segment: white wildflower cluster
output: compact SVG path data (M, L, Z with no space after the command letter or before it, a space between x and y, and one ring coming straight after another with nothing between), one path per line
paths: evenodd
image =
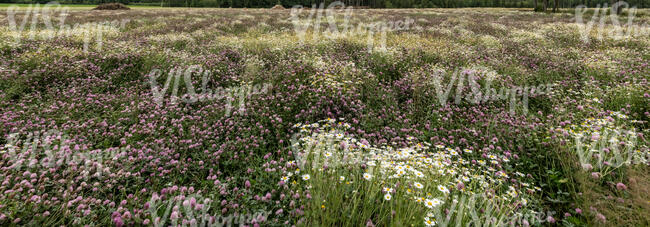
M639 143L636 130L627 130L623 124L630 117L619 112L611 112L609 115L602 118L588 118L578 125L572 124L565 128L559 128L554 130L574 138L575 151L578 156L582 168L588 171L594 169L601 171L601 173L606 173L624 165L641 164L648 164L648 158L650 154L646 145Z
M542 189L521 181L527 175L517 172L508 175L503 165L511 160L507 157L502 155L487 153L480 158L469 158L475 156L471 150L448 147L441 144L434 145L424 142L418 142L414 137L408 137L409 147L397 148L386 145L379 147L372 146L365 139L357 139L345 131L352 126L336 119L328 119L312 124L297 124L293 126L299 129L301 137L294 137L293 146L298 165L304 171L319 175L333 175L342 187L355 182L345 179L356 179L356 176L341 176L338 170L358 167L363 180L357 183L379 185L385 201L412 203L422 211L435 211L451 204L452 195L480 195L504 207L511 207L508 212L527 205L529 196ZM427 216L424 224L431 225L435 224L435 217ZM282 178L285 182L298 174L291 174ZM303 174L303 181L310 179ZM290 161L291 166L297 162Z

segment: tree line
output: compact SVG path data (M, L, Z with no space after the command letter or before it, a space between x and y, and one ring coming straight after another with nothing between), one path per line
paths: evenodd
M616 0L339 0L347 6L351 6L361 8L450 8L473 7L494 7L517 8L534 8L538 11L542 11L551 10L555 11L559 8L573 8L579 5L584 5L588 7L603 7L606 3L609 7L614 4ZM59 0L58 2L64 4L97 4L115 2L130 4L147 5L169 7L197 7L250 8L269 8L275 5L282 5L288 8L297 5L301 5L309 7L323 3L326 6L337 0ZM650 7L650 0L628 0L626 1L631 7L646 8ZM0 0L0 3L39 3L44 4L51 0Z

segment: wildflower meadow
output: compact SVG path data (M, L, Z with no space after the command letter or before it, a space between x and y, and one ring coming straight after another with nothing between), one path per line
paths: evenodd
M0 5L0 122L0 226L489 226L650 226L650 80L650 11L637 1L592 5L568 0L562 9L539 11L538 1L523 1L508 8L437 8L435 3L408 8L407 0L389 5L371 1L317 1L302 3L281 0L275 8L172 8L166 1L125 10L96 10L56 2Z

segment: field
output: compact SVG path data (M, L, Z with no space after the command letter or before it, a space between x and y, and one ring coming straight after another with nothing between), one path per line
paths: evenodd
M416 9L382 10L318 11L310 16L310 11L251 9L136 9L125 11L53 10L49 18L27 10L0 14L0 225L72 226L209 225L230 223L257 226L385 226L482 225L650 226L650 181L648 140L650 96L650 15L647 11L625 12L617 25L610 17L602 27L593 10L578 19L573 10L555 14L535 13L528 9Z
M23 10L27 10L30 6L34 8L36 4L22 4L4 3L0 3L0 10L6 10L11 7L18 7L18 9ZM90 10L98 6L96 5L82 4L61 4L61 7L67 7L71 10ZM155 6L133 5L128 5L129 8L138 9L157 9L155 8L161 9L161 7ZM47 3L43 4L39 4L44 7Z

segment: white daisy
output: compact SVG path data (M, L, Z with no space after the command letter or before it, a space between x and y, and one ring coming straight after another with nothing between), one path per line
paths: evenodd
M386 193L384 197L384 199L388 201L389 200L391 200L392 196L391 197L390 193Z
M443 203L440 200L436 199L426 199L424 202L426 207L432 209L441 205Z
M363 178L367 180L371 180L372 176L372 175L368 173L364 173L363 176Z
M422 189L423 187L424 186L420 183L416 182L414 182L414 186L419 189Z
M434 206L436 207L442 204L443 202L439 199L433 199L430 201L432 201Z
M435 218L431 217L432 218L428 217L425 217L425 222L424 220L425 226L434 226L436 225Z
M432 201L427 199L424 203L427 208L432 209L434 208L434 205Z
M310 179L310 175L308 174L304 174L303 176L302 174L302 178L305 182L306 181Z
M439 185L438 188L438 190L446 194L450 193L449 192L449 190L445 187L441 185Z

